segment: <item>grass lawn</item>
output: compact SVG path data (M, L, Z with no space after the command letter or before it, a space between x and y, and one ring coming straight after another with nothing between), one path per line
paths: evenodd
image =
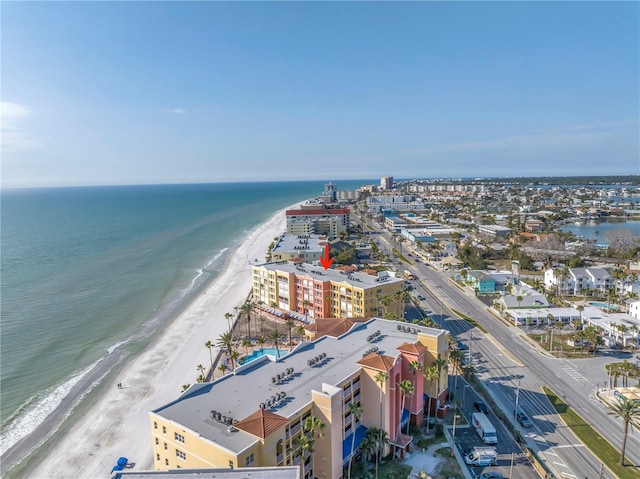
M478 323L472 318L454 309L451 309L452 313L453 312L462 319L463 319L469 322L479 329L484 333L487 333L487 330L483 326Z
M620 452L607 441L597 432L580 416L568 406L548 387L543 387L543 391L563 421L572 431L591 451L596 456L605 464L621 479L636 479L640 478L640 470L632 466L619 466Z
M389 461L379 465L379 479L406 479L411 472L413 467L397 462Z

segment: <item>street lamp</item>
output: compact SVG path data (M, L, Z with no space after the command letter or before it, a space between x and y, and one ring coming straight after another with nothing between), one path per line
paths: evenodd
M518 386L516 390L515 402L514 417L514 427L515 427L517 419L517 413L519 401L520 385L520 379L518 382Z

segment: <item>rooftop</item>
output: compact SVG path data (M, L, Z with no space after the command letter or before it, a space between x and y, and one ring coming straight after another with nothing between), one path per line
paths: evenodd
M403 282L403 279L395 278L393 272L381 272L374 276L363 272L346 272L341 270L331 269L326 270L321 266L316 266L306 263L295 264L288 262L277 262L273 263L267 263L255 266L261 266L271 271L280 271L290 273L303 274L310 277L315 280L322 281L346 282L353 285L360 285L364 287L374 286L383 282L392 283Z
M290 418L311 402L311 390L322 391L323 384L338 385L358 371L361 367L363 359L376 369L387 368L400 354L398 347L416 341L418 331L437 337L448 333L443 330L375 318L365 322L355 323L349 331L338 338L327 336L313 342L302 343L287 355L278 359L266 356L238 368L234 374L228 374L212 383L196 384L174 401L155 409L154 413L202 436L231 451L240 452L259 440L259 436L283 418ZM256 416L263 404L264 410L261 417ZM373 365L374 360L379 362L380 368ZM240 426L250 433L239 430ZM224 415L229 419L225 424Z

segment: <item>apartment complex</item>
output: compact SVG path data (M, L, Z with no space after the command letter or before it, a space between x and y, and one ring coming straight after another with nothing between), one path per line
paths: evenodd
M409 422L422 423L426 402L447 398L447 369L443 367L439 380L429 381L409 365L416 360L423 370L439 358L448 359L448 331L375 318L365 322L354 322L348 331L336 337L326 335L315 341L303 343L281 359L264 356L213 382L194 385L175 400L150 412L151 437L156 470L181 468L246 467L300 465L304 478L341 478L344 467L351 457L352 434L355 434L355 448L359 445L369 428L380 427L387 432L394 447L404 450L410 446L412 437L402 434ZM304 423L311 416L324 424L321 436L316 436L313 452L300 447ZM407 379L416 387L413 396L403 397L398 384ZM349 404L360 403L363 412L358 418L351 414Z
M320 207L312 209L306 209L301 207L301 209L291 210L286 210L286 233L297 235L316 234L325 234L334 237L346 232L350 223L350 210L347 208L333 209Z
M579 295L586 291L590 290L597 291L602 294L614 286L614 279L605 268L598 267L584 268L546 269L544 276L544 284L547 289L557 289L560 294L571 295Z
M284 234L275 242L273 250L271 252L271 257L273 261L295 260L307 263L311 263L319 260L323 253L325 245L328 244L327 236L311 234L300 235Z
M400 296L404 288L404 281L387 272L378 272L371 270L372 275L365 272L349 272L332 269L325 270L320 266L303 263L276 262L252 266L252 288L254 300L287 311L295 311L312 319L321 318L356 318L377 316L392 312L401 317L402 313L403 301Z

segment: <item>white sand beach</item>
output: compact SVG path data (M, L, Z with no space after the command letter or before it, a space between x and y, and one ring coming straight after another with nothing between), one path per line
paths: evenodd
M56 445L40 465L28 473L30 478L107 478L118 457L125 456L135 464L135 470L153 470L153 458L148 412L178 397L185 383L194 383L199 373L196 367L199 363L207 367L210 363L209 350L204 346L207 340L214 342L228 327L224 314L243 303L250 289L251 264L256 258L263 262L269 244L284 231L285 219L283 209L249 234L228 260L225 269L206 291L187 308L149 348L125 366L121 374L107 387L107 391Z

